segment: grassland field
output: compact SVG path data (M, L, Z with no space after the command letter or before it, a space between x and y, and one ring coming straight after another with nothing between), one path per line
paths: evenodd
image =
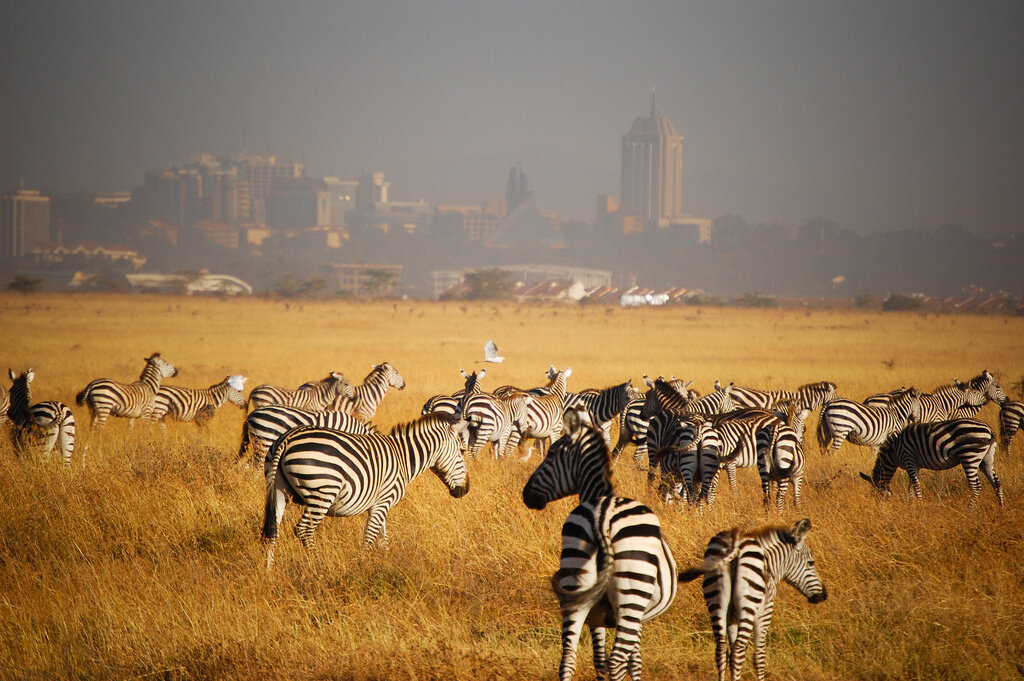
M573 366L570 391L672 373L708 393L716 379L751 387L790 388L820 379L836 382L840 396L858 399L905 384L928 390L990 369L1014 400L1024 371L1024 317L680 307L647 309L396 301L289 301L113 295L0 295L0 357L12 370L36 369L33 398L63 400L76 412L79 442L72 468L15 453L5 437L0 439L0 673L3 679L556 679L560 647L558 606L548 582L558 563L560 526L577 500L564 500L532 512L521 501L522 485L537 463L483 457L469 462L471 491L458 501L429 473L416 480L388 518L389 547L362 555L358 549L365 518L327 518L318 530L319 553L311 558L291 534L300 509L288 506L272 572L264 570L262 473L235 460L244 413L226 404L207 428L171 422L166 429L117 419L96 433L73 396L93 378L137 379L147 355L158 350L181 371L169 384L206 387L233 373L248 376L247 390L264 383L293 387L337 370L359 384L374 364L389 360L402 374L408 387L387 394L374 421L383 427L415 418L427 397L461 388L459 369L473 370L487 338L495 339L507 361L488 367L484 387L542 385L547 366ZM627 450L614 471L618 494L644 500L657 513L680 568L698 563L708 539L721 529L812 519L809 540L830 599L812 606L789 586L781 586L768 646L769 679L1020 679L1024 664L1024 436L995 459L1007 496L1002 509L985 481L978 507L969 511L963 471L923 472L924 501L908 498L905 473L897 473L892 498L882 500L858 475L872 466L870 450L846 444L834 457L821 454L814 439L816 415L809 418L802 506L764 511L756 471L740 470L738 495L722 488L716 506L700 514L658 500ZM646 679L714 679L713 642L699 583L682 585L670 611L645 626L642 648ZM583 637L577 678L594 678L588 639ZM989 403L979 416L997 429L998 407Z

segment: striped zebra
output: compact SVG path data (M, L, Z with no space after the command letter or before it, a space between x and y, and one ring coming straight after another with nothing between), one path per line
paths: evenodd
M563 424L563 414L566 396L566 380L572 373L572 368L568 367L563 370L557 371L547 387L548 394L534 394L534 399L526 406L526 416L522 427L513 433L508 446L513 449L528 438L533 438L542 456L546 453L549 443L561 436ZM534 451L532 445L522 460L527 461Z
M759 451L758 466L762 484L763 502L766 507L770 504L770 493L773 485L777 488L776 507L781 510L789 487L793 488L793 505L799 507L804 463L804 456L802 444L802 434L789 424L784 423L773 428L766 428L759 433L757 446Z
M889 436L903 429L911 419L919 420L921 391L913 388L895 398L889 407L870 407L851 400L835 399L823 408L819 421L817 431L817 439L822 452L832 453L837 452L845 439L854 444L872 447L873 454L877 454L878 448Z
M0 386L0 425L5 425L8 421L7 413L10 406L10 395L8 390L2 386Z
M718 533L708 542L702 565L679 573L679 582L689 582L703 575L703 594L709 613L716 646L715 655L719 681L725 681L727 668L731 670L731 680L739 681L749 643L753 640L754 650L753 660L756 678L761 681L765 678L766 643L779 582L784 580L793 586L813 604L826 601L827 592L820 579L807 539L812 524L805 517L790 528L774 526L752 531L744 531L736 528Z
M988 425L972 419L955 419L945 421L913 424L888 438L880 447L871 476L861 473L861 477L870 482L885 496L890 496L890 481L899 467L907 471L912 491L918 499L922 498L919 473L921 469L946 470L959 465L964 469L971 494L969 506L973 507L978 501L981 485L978 473L980 469L995 490L1000 506L1003 506L1003 490L995 471L994 463L997 441L994 433Z
M325 410L339 395L354 399L354 391L348 379L340 373L332 371L329 375L318 381L308 382L296 389L292 390L271 385L261 385L251 390L246 407L252 410L271 405L280 405L315 411Z
M802 407L812 411L818 409L836 398L836 384L826 381L820 381L813 383L802 385L794 391L780 390L764 390L740 387L734 387L731 394L733 402L739 407L767 409L774 409L776 404L779 400L794 399L798 401Z
M955 381L953 382L967 390L975 390L985 394L985 400L982 405L968 404L962 405L953 412L952 418L975 418L983 405L989 401L1001 405L1006 402L1008 398L995 378L989 371L985 370L981 374L971 379L965 385Z
M920 397L920 416L918 421L923 423L949 420L962 411L974 416L988 400L986 393L971 386L955 380L953 384L939 387L929 394L923 393Z
M449 395L435 395L427 400L421 410L421 415L426 415L432 413L443 413L453 415L460 411L459 403L464 396L469 396L483 392L481 381L486 376L486 369L480 369L479 371L468 374L460 368L460 374L465 380L464 388Z
M568 393L566 397L565 408L575 408L581 405L587 411L591 422L600 427L604 434L606 442L611 449L611 427L613 423L622 414L630 400L630 396L632 385L630 379L621 384L602 389L589 388L577 393Z
M1000 440L1005 450L1009 452L1013 439L1017 432L1024 429L1024 402L1006 400L1001 407L999 416L1000 424Z
M657 456L661 473L662 489L668 501L673 494L679 496L683 502L698 508L706 504L708 508L714 504L720 467L719 455L722 451L721 437L703 416L676 416L681 431L670 445L662 447ZM653 419L651 431L655 431L654 421L666 417L664 412Z
M267 568L272 566L278 531L289 497L305 508L294 530L304 547L315 551L314 532L325 515L349 517L369 513L361 544L364 551L387 542L386 519L389 509L402 499L410 482L428 468L444 482L453 497L460 498L469 491L469 478L464 456L462 432L468 425L462 418L442 414L432 414L394 427L387 435L377 433L353 434L315 426L302 426L289 431L275 442L271 449L272 464L267 476L265 510L262 537L268 541Z
M649 420L640 416L646 402L646 392L644 394L632 397L619 417L619 434L617 442L612 449L612 460L616 463L623 449L630 444L634 444L634 464L641 469L643 459L647 456L646 437ZM647 374L643 374L643 381L649 390L653 387L654 383Z
M9 368L9 376L12 381L12 386L9 392L8 407L5 413L12 425L11 438L16 452L24 452L36 449L46 458L57 445L65 466L70 466L75 444L76 430L76 422L73 413L64 403L57 401L46 401L32 404L31 385L36 373L31 368L18 375Z
M103 426L110 415L128 418L130 425L134 426L134 419L142 417L151 406L156 394L160 388L162 379L176 376L178 372L174 366L161 357L160 353L155 353L144 360L146 364L137 382L126 384L103 378L94 380L75 396L78 407L87 405L91 414L93 428Z
M217 409L227 401L243 409L247 406L242 392L246 378L240 375L232 375L206 389L200 389L177 386L162 385L157 392L151 407L145 417L148 421L157 421L164 427L166 417L170 416L175 420L183 422L193 421L200 427L205 426L213 417Z
M476 459L485 444L493 443L495 458L502 458L511 454L514 449L512 434L515 430L524 428L528 405L536 398L529 393L519 391L499 398L487 393L477 393L465 399L462 411L463 416L469 423L470 436L469 443L469 455Z
M760 409L747 408L724 414L715 415L709 418L710 425L720 438L722 448L719 454L720 466L725 470L730 487L735 494L738 490L736 479L737 468L758 467L759 473L763 464L762 458L768 455L765 431L785 425L773 412Z
M878 407L890 407L894 399L911 389L901 385L900 387L891 391L873 394L865 398L862 402L865 406Z
M675 560L661 533L660 524L654 513L640 502L612 495L610 455L601 431L588 422L585 412L567 410L564 434L553 444L548 454L528 480L522 493L526 507L541 510L551 501L579 493L580 503L569 515L562 528L562 547L559 567L550 581L560 604L562 652L559 670L560 681L569 681L575 672L578 641L585 623L590 627L593 646L593 658L598 677L619 681L627 677L640 681L642 669L640 642L642 624L664 612L676 597ZM617 628L610 656L606 652L606 628Z
M358 434L377 432L371 425L360 421L350 414L337 411L322 411L316 412L278 405L272 405L249 412L243 424L238 459L242 459L251 454L254 465L263 462L265 475L269 472L271 461L270 450L274 442L289 430L301 426L314 426Z
M373 419L377 409L390 387L394 387L398 390L404 390L406 384L404 379L390 363L386 362L374 366L361 385L355 387L351 398L340 394L327 409L337 411L342 411L352 414L357 418L367 422Z

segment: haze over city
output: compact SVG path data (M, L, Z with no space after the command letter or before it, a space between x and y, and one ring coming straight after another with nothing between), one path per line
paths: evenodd
M1015 2L691 3L300 3L196 3L34 2L9 4L1 26L0 187L31 186L54 192L127 190L142 183L144 173L206 152L267 154L305 165L307 175L354 177L361 171L386 172L394 199L473 203L501 195L509 168L522 161L540 207L569 219L593 221L597 194L619 195L621 138L636 117L647 115L655 88L658 109L683 137L683 201L686 212L713 218L734 213L754 222L795 225L817 216L861 232L919 229L954 223L987 235L1019 230L1024 207L1020 159L1024 154L1024 43L1019 38L1024 6Z

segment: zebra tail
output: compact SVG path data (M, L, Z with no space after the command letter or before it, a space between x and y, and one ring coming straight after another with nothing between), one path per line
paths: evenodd
M708 548L715 544L720 544L720 555L705 555L705 559L702 565L697 567L688 569L678 574L677 581L683 583L690 582L703 575L721 571L727 567L738 555L740 548L739 535L740 531L737 527L733 529L719 533L712 541Z
M278 525L276 515L276 480L281 457L285 448L284 444L288 439L284 434L276 440L271 449L272 462L266 477L266 491L262 537L267 540L276 540L278 536Z
M250 438L250 428L247 419L243 421L242 430L241 441L238 453L238 459L242 459L245 456L251 445Z
M823 413L819 415L819 419L816 430L816 436L820 449L823 451L832 438L831 432Z
M78 393L77 394L75 399L78 406L84 406L86 402L91 385L91 383Z

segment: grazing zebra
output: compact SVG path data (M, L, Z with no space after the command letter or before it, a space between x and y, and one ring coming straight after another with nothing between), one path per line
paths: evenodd
M376 432L373 427L344 412L334 411L322 411L316 412L278 405L272 405L249 412L244 421L238 459L242 459L251 452L255 463L264 462L264 474L269 472L271 460L269 452L273 443L287 431L300 426L314 426L358 434Z
M144 360L146 364L138 381L131 384L120 383L109 379L97 379L92 381L80 392L76 395L76 403L80 406L87 405L92 417L92 426L96 428L105 424L109 415L128 418L130 425L134 426L134 419L142 417L151 406L156 394L160 388L162 379L176 376L178 372L174 366L161 357L160 353L155 353Z
M994 459L997 443L994 432L987 424L971 419L956 419L952 420L911 425L888 438L880 447L871 477L861 472L862 477L870 482L886 496L891 494L889 485L897 469L902 468L907 471L912 491L919 500L921 496L919 469L944 470L960 465L965 472L971 495L969 506L973 507L979 499L981 484L978 474L979 468L995 490L1000 505L1003 506L1003 489L994 469Z
M486 376L486 368L469 374L460 369L460 374L465 380L464 388L450 395L435 395L428 399L421 410L421 415L426 415L432 413L444 413L453 415L459 412L461 399L465 396L469 396L483 392L481 381Z
M526 392L514 392L502 397L496 397L487 393L477 393L465 399L462 414L469 423L470 434L469 453L472 458L477 458L484 445L493 442L495 459L510 455L515 446L511 444L513 431L523 428L528 406L536 397Z
M55 446L59 447L64 466L70 466L75 443L76 423L73 413L64 403L56 401L46 401L32 404L31 384L35 376L34 369L29 369L18 376L9 368L9 376L12 381L8 399L8 407L5 411L6 418L12 423L11 438L16 451L21 452L36 448L47 458Z
M575 672L578 641L585 623L591 628L594 662L598 677L619 681L628 675L635 681L639 681L642 670L640 642L642 624L665 611L676 597L675 560L661 533L659 520L649 508L634 500L613 496L610 455L601 431L588 422L585 412L566 410L565 432L556 442L523 488L523 501L529 509L542 509L551 501L579 493L580 503L569 515L563 526L560 565L550 581L561 606L562 654L559 671L560 681L569 681ZM609 626L617 629L610 657L606 653L606 630Z
M167 415L181 422L194 421L200 428L210 421L219 407L227 401L245 410L246 402L242 392L246 378L240 375L232 375L206 389L198 389L179 386L162 385L157 392L150 411L144 417L151 421L158 421L163 427Z
M292 390L271 385L259 385L251 391L246 406L252 410L271 405L280 405L315 411L325 410L336 398L342 395L351 399L354 395L353 387L345 376L337 372L331 372L328 376L318 381L305 383L296 390Z
M889 407L870 407L854 401L842 399L832 400L822 411L817 430L817 439L822 452L832 453L838 451L843 441L848 440L854 444L872 447L873 453L877 453L878 448L890 435L903 429L910 419L919 419L921 391L913 388L895 397Z
M802 443L802 434L789 424L782 424L772 428L766 428L759 433L758 449L760 453L758 459L758 466L761 479L764 506L769 506L772 483L777 487L776 504L778 509L782 509L788 488L792 484L794 506L799 506L804 462Z
M999 416L1000 422L1000 440L1005 450L1009 452L1014 437L1018 431L1024 429L1024 402L1005 400L1001 408Z
M305 508L294 531L305 548L315 550L314 532L325 515L350 516L369 513L361 545L367 551L378 542L387 543L386 516L391 507L401 500L409 483L429 467L444 483L453 497L460 498L469 491L469 478L464 456L462 432L468 425L462 418L441 414L430 414L411 422L395 426L387 436L378 433L352 434L315 426L303 426L289 431L275 442L271 449L272 464L267 476L265 510L262 537L268 541L267 568L272 566L279 526L289 497Z
M632 386L630 379L624 383L601 390L592 388L575 393L567 393L565 408L584 407L588 413L591 422L600 427L604 434L606 442L611 449L611 425L624 411L630 399L630 394Z
M515 448L522 441L528 438L534 438L542 456L546 453L549 440L553 442L561 435L563 424L563 413L566 396L566 380L572 373L572 367L560 371L556 370L547 387L548 394L538 394L532 391L535 397L527 406L523 427L513 434L508 447ZM528 460L532 454L532 445L523 460ZM555 367L550 367L548 375Z
M788 391L784 390L770 391L750 388L734 387L731 395L732 399L738 407L744 407L766 409L774 409L778 400L791 399L799 400L801 407L812 411L821 407L836 398L836 387L834 383L823 381L800 386L796 391Z
M362 383L354 388L354 395L350 398L344 395L339 395L327 409L349 413L362 421L371 421L390 386L403 391L405 387L405 380L390 363L386 362L373 367Z
M727 667L731 669L731 680L738 681L744 664L748 645L753 639L755 675L759 681L765 678L765 648L779 582L784 580L793 586L813 604L825 601L828 593L820 580L810 548L805 541L812 525L806 517L789 528L774 526L752 531L743 531L738 528L720 532L711 539L705 551L703 565L679 573L679 582L689 582L703 575L703 592L716 644L715 655L719 681L725 681Z

